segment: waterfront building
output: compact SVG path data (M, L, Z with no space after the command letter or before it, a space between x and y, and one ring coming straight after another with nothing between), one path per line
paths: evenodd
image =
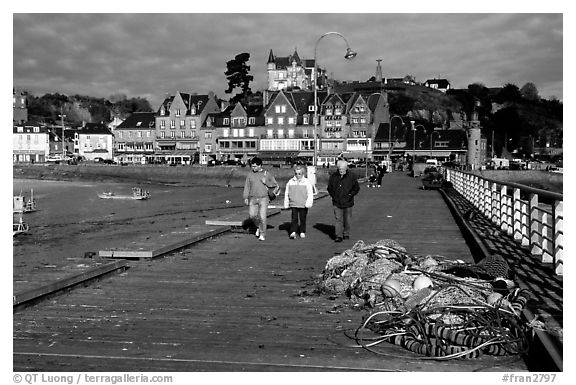
M173 95L167 96L162 103L157 112L155 124L155 150L154 157L156 162L167 162L179 164L189 164L195 162L205 163L207 156L212 154L215 143L212 137L212 129L206 126L206 119L209 114L221 110L212 91L206 95L201 95L181 92L177 92Z
M114 136L114 154L118 162L132 164L140 164L153 163L155 159L154 156L155 148L156 132L155 128L156 116L156 112L134 112L115 128L113 132Z
M73 143L72 149L68 148L67 150L75 155L83 157L86 160L93 160L97 158L108 159L113 159L114 151L113 139L114 135L107 126L101 123L85 123L83 126L75 129L68 129L64 130L64 135L67 143Z
M48 127L30 122L25 123L27 124L15 125L13 127L13 162L16 163L25 162L29 163L40 162L44 162L50 153L50 131ZM60 148L60 154L62 151L61 146Z
M273 91L299 89L304 90L312 90L312 74L314 66L314 59L300 59L296 49L293 54L286 57L276 57L271 49L269 53L267 64L268 85L267 90Z

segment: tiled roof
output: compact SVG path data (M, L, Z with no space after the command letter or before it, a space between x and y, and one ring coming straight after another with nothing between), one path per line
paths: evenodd
M155 118L156 114L153 112L134 112L129 117L116 127L117 130L138 129L155 129Z
M80 134L92 134L109 135L113 135L111 131L110 131L108 127L100 123L86 123L84 127L81 127L75 130L76 131Z

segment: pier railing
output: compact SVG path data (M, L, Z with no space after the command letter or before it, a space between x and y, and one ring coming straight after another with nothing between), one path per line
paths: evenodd
M510 182L505 182L488 179L472 173L449 169L445 169L445 179L452 183L453 187L482 213L503 231L510 235L523 246L527 247L532 255L538 256L542 263L553 263L556 274L563 275L563 194L555 193Z

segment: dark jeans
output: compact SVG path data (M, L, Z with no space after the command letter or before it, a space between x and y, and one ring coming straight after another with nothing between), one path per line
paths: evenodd
M334 205L335 227L335 235L337 238L341 238L344 236L350 236L350 228L352 217L352 207L342 209L335 206Z
M303 208L291 207L291 218L290 233L298 232L301 233L306 233L306 220L308 208ZM300 226L297 224L300 223Z

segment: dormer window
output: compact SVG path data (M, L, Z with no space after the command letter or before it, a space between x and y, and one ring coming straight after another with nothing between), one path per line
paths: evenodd
M315 110L314 105L309 105L308 107L308 111L311 112L313 112Z
M140 127L142 123L143 122L139 121L136 123L136 127Z
M176 113L175 111L176 116L180 116L181 114L181 110L180 109L176 109Z
M225 125L229 125L229 118L224 118L223 120L223 124Z

